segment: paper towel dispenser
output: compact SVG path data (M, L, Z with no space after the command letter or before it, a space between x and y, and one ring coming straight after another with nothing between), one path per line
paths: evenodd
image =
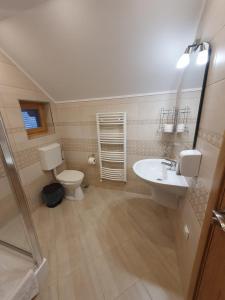
M201 159L202 155L200 151L196 150L185 150L180 152L180 157L177 172L179 174L188 177L194 177L198 176L200 167Z

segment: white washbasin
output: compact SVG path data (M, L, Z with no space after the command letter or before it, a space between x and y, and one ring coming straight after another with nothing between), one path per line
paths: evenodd
M145 159L136 162L133 166L134 173L139 177L144 180L150 183L152 187L152 195L154 200L163 205L167 207L173 208L177 208L179 198L184 195L188 187L188 184L184 176L178 175L177 176L176 171L172 170L167 166L161 163L167 161L163 159Z

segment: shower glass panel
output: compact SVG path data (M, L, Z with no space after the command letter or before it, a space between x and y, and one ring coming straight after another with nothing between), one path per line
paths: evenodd
M13 191L2 160L2 156L1 155L0 164L0 192L1 190L0 197L0 241L14 246L27 251L31 252L30 244L29 243L28 236L22 216L18 206L17 201L15 197L14 191Z
M27 199L23 189L21 180L16 167L13 155L2 118L0 113L0 244L16 251L32 257L35 265L38 266L43 262L39 245L30 212Z

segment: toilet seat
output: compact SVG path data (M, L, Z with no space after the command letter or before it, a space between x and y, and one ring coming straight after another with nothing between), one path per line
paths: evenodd
M82 181L84 177L84 174L82 172L75 170L65 170L56 176L56 179L63 183L72 184L79 181Z

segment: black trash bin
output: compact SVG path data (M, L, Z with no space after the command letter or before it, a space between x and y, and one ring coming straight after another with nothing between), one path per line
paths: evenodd
M59 183L53 183L44 187L42 191L42 197L43 201L47 206L51 208L55 207L62 202L63 198L64 198L65 192L64 187Z

